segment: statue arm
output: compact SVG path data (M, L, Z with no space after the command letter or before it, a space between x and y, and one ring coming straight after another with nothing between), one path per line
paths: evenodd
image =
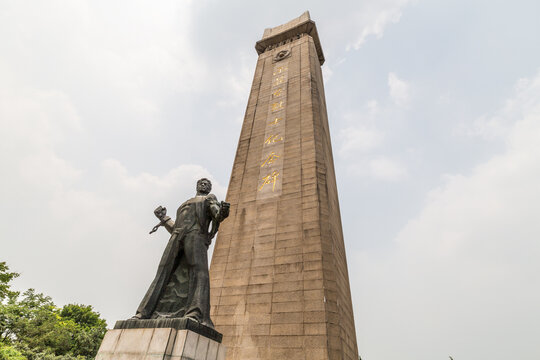
M218 201L217 203L217 199L214 198L209 201L209 211L212 218L213 219L217 221L220 221L219 218L220 207Z
M215 221L220 222L227 218L229 214L229 203L223 202L219 203L217 199L214 194L210 194L208 198L209 204L209 211L212 217Z
M170 217L166 216L163 220L164 222L164 226L168 232L172 234L172 233L174 229L174 224L175 224Z
M208 206L208 212L212 220L212 225L211 230L208 237L208 241L206 242L206 246L209 247L212 241L212 239L218 231L219 225L224 219L228 217L229 213L229 208L230 204L225 202L218 202L217 198L212 193L206 199Z
M159 224L155 227L154 228L151 233L155 231L156 231L159 226L164 226L167 230L168 232L172 234L174 227L175 222L171 220L171 218L170 217L166 215L167 211L166 207L158 206L154 211L154 215L160 220L160 224Z

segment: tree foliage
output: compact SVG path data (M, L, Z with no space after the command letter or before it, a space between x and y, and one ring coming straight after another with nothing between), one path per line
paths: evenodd
M19 276L19 274L14 272L9 272L9 268L5 262L0 262L0 301L4 300L7 296L14 295L14 293L10 291L10 282L15 278Z
M21 294L11 290L10 283L19 274L9 272L9 267L4 263L0 263L0 360L49 360L92 359L96 354L102 339L106 331L106 323L90 305L69 304L61 308L57 307L49 297L30 289Z
M22 354L22 353L13 347L11 346L5 345L2 343L0 343L0 360L26 360L26 359Z

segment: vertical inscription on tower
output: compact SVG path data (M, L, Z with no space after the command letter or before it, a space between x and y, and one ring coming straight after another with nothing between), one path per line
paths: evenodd
M269 198L281 195L282 190L285 134L286 110L288 75L288 61L276 61L273 65L272 80L272 84L270 93L268 113L266 121L264 141L262 146L260 163L259 178L257 192L257 199L262 199Z

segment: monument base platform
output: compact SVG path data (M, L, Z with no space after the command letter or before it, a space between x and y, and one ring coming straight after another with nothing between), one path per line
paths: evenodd
M120 320L116 322L114 329L129 329L152 328L172 328L178 330L190 330L206 337L220 343L222 342L222 334L212 328L208 327L188 318L160 318L158 319L136 319Z
M163 359L172 360L224 360L226 348L220 343L222 335L213 329L200 325L204 328L199 328L190 323L201 324L185 319L151 319L147 320L132 320L118 321L113 329L108 331L105 335L95 360L159 360ZM215 333L213 339L200 333L210 330L218 334L219 341L215 340ZM197 332L186 327L196 327Z

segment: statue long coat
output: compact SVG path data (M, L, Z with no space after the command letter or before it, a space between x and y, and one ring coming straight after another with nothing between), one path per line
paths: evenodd
M188 317L213 328L213 324L210 318L210 286L209 281L207 249L219 226L219 222L223 220L220 214L220 204L214 194L200 195L186 201L178 209L175 223L169 219L165 225L171 236L163 254L155 277L139 307L136 313L142 318L173 318Z

